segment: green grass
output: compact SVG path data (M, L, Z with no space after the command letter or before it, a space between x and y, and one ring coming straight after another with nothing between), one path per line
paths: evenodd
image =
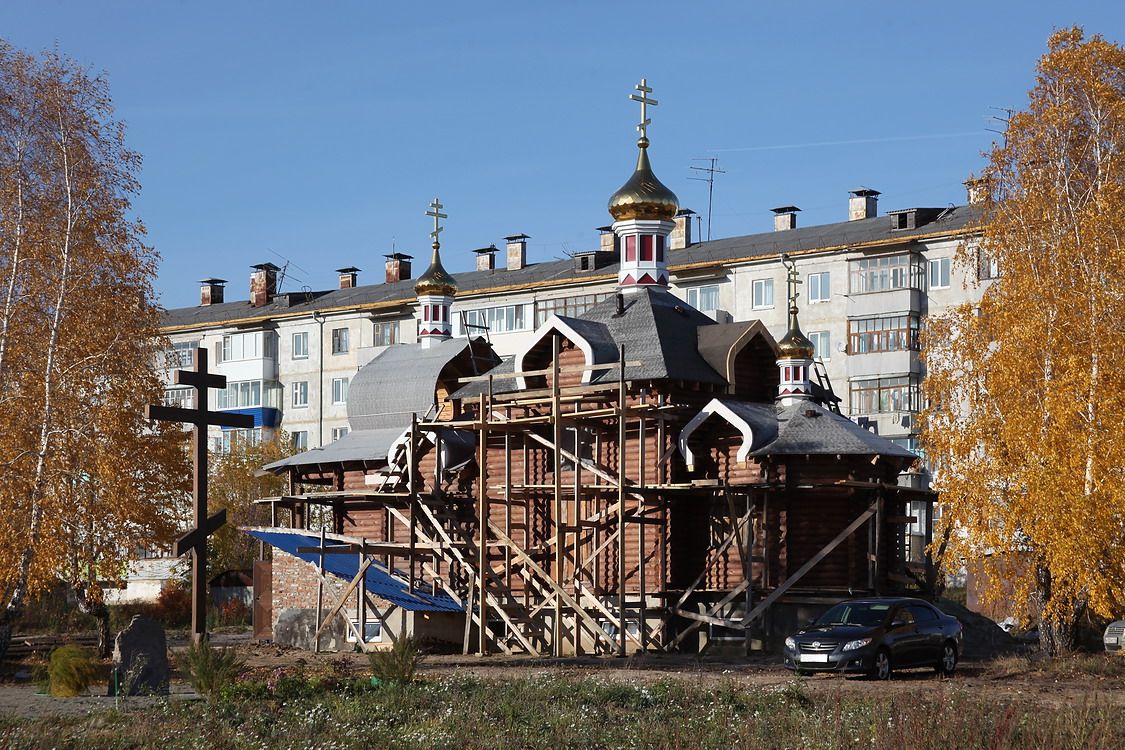
M519 748L739 748L935 748L1094 748L1120 746L1125 739L1125 726L1111 707L1090 703L1055 709L1036 704L1001 703L940 683L896 695L810 695L798 681L775 688L742 689L734 683L703 685L680 680L643 685L593 678L570 678L547 673L535 677L498 682L467 678L424 679L410 684L364 689L358 681L339 681L335 690L288 694L284 699L263 691L249 691L213 704L168 702L148 710L0 724L0 746L15 748L79 747L86 748L280 748Z

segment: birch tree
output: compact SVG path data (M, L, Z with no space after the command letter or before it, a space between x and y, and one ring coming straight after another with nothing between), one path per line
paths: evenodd
M949 560L978 561L990 554L1019 559L1020 564L1003 566L1015 578L1006 581L1017 601L1031 601L1039 617L1041 647L1053 654L1073 647L1075 624L1088 608L1102 617L1121 616L1125 601L1125 431L1121 416L1125 411L1125 250L1125 49L1096 36L1087 39L1079 28L1055 32L1039 65L1027 108L1011 117L1003 145L994 146L981 180L986 189L979 243L962 247L958 261L972 279L981 262L996 263L1001 277L985 290L978 306L966 305L941 318L931 318L925 338L928 408L923 417L923 443L937 469L935 480L949 533Z
M157 521L170 497L151 480L161 474L169 487L182 486L186 462L173 446L179 435L148 431L138 418L143 404L162 396L157 369L163 347L152 286L158 256L143 243L144 227L130 217L129 197L136 192L140 157L125 147L123 126L114 120L106 83L56 53L34 58L0 44L0 129L0 173L5 177L0 196L0 262L5 282L0 324L0 500L0 657L5 649L12 622L33 594L56 579L81 571L88 601L97 601L100 577L116 577L121 555L106 552L141 542L166 543L171 529Z

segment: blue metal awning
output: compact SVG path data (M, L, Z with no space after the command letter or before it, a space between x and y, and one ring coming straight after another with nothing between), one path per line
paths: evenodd
M416 590L411 592L405 582L391 575L385 566L373 560L366 572L364 581L367 591L379 598L411 611L463 612L464 608L444 592L433 595ZM242 530L257 539L316 566L320 565L320 555L315 552L298 552L299 548L320 547L320 537L283 529L270 530L252 529ZM324 571L350 582L359 572L358 554L324 554ZM327 539L326 545L339 540Z

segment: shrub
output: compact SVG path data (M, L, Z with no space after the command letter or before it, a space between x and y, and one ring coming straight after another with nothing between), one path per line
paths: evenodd
M74 697L84 692L95 679L97 667L91 654L87 650L75 645L64 645L54 650L51 654L47 670L49 691L54 697Z
M417 668L424 658L420 652L416 640L411 636L404 636L397 639L390 650L380 650L369 653L368 657L373 676L381 681L404 684L413 681Z
M161 622L166 626L177 626L189 624L191 620L192 608L191 594L179 583L171 583L162 589L156 601L151 608L151 616Z
M232 625L245 625L250 623L251 616L252 612L249 606L241 600L236 598L232 598L223 601L216 606L218 624L227 626Z
M216 648L205 642L198 644L192 643L177 656L177 666L202 696L215 697L225 687L233 683L244 667L244 663L232 648Z

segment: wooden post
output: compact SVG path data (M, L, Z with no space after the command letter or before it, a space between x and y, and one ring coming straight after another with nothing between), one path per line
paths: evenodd
M885 498L884 491L881 486L877 491L877 508L875 516L875 539L874 588L876 595L882 595L884 591L886 534L885 529Z
M573 537L573 561L575 596L575 600L582 604L581 594L579 590L579 578L582 565L581 548L582 524L585 515L582 507L581 484L581 461L574 461L574 468ZM575 616L573 633L575 648L575 656L583 655L581 618ZM576 458L582 458L582 445L578 423L574 427L574 454Z
M487 448L490 401L492 382L490 377L489 384L489 395L480 395L480 423L478 497L478 521L480 542L478 552L478 603L480 611L478 641L478 651L481 656L489 654L488 634L487 585L489 564L487 548L488 544L489 509L487 490Z
M319 569L317 599L317 614L316 621L318 629L314 639L314 653L319 653L320 649L320 626L322 622L323 614L322 610L323 606L323 587L325 568L324 564L325 536L325 532L322 517L321 522L319 556Z
M638 630L640 638L646 649L648 644L645 622L646 604L646 558L645 531L647 524L644 516L645 506L645 500L643 494L638 501L638 556L639 563L638 574L639 601L638 610ZM638 485L644 489L646 478L645 468L646 454L646 421L642 413L638 420L639 434L638 463Z
M408 543L409 547L409 578L408 592L413 593L416 574L415 563L416 541L416 529L419 498L418 444L417 413L411 414L410 442L408 456L408 465L410 496L410 518Z
M361 650L367 652L366 633L366 606L365 602L366 594L366 580L367 576L365 566L367 561L366 548L366 537L361 537L360 543L359 564L359 570L363 571L363 579L360 583L357 589L357 617L359 622L360 646Z
M552 337L552 351L551 418L554 448L553 453L553 513L555 528L555 557L554 573L559 586L565 586L564 556L565 524L562 494L562 424L559 413L561 408L559 380L561 337L555 333ZM562 620L563 607L561 597L556 596L555 601L552 634L552 652L555 657L562 656L562 640L564 630Z
M625 375L625 348L623 344L619 348L618 428L618 457L617 530L618 534L617 545L618 608L619 619L618 656L622 657L626 656L626 600L625 577L626 573L625 554L626 550L625 539L625 493L626 471L626 401L627 393Z

